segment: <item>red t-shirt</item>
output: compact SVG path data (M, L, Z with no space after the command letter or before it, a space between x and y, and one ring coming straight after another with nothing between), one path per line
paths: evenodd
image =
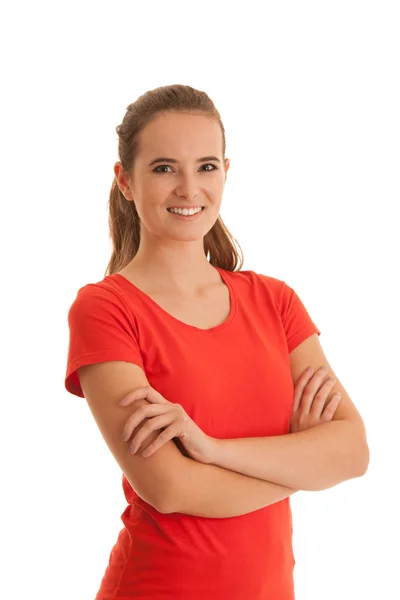
M283 281L251 271L232 272L216 267L229 290L232 310L225 322L208 330L203 330L180 321L168 313L147 295L121 275L113 274L96 283L86 285L79 290L68 314L70 337L65 387L71 393L84 398L75 370L84 365L114 360L136 363L143 368L150 384L171 402L180 403L202 430L215 438L265 437L289 433L294 391L288 354L313 333L320 333L297 294ZM162 514L140 498L122 474L122 483L127 505L121 516L123 527L113 548L96 600L294 600L293 580L292 519L289 498L242 516L217 519L200 517L180 513Z

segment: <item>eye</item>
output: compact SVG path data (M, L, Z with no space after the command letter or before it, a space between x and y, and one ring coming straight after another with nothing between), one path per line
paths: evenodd
M162 173L160 172L164 172L166 171L161 171L157 170L160 169L164 167L168 167L169 169L169 165L161 165L157 167L153 170L153 172Z
M160 173L164 173L167 171L162 171L158 170L161 169L165 167L170 169L169 165L163 164L165 165L160 165L153 170L153 172ZM209 172L217 169L219 168L215 165L211 163L205 163L207 164L202 165L202 167L209 166L214 167L211 169L207 169L206 172Z

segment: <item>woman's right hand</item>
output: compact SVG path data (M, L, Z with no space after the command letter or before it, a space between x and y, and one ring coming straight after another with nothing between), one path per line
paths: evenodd
M337 380L329 378L324 382L327 372L319 369L315 373L312 369L310 372L304 371L296 385L294 393L294 401L292 415L290 423L290 433L295 433L331 421L339 404L341 397L336 394L326 403L330 393Z

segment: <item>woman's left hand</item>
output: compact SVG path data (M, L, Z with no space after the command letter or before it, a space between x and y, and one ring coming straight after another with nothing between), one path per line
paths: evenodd
M135 400L144 399L151 403L140 407L129 417L124 428L123 441L128 441L135 429L144 419L149 419L132 439L130 450L132 454L136 453L141 445L151 432L165 428L155 440L141 455L147 457L154 453L167 442L175 437L179 438L190 457L202 463L208 464L212 462L215 450L216 439L205 434L187 414L180 404L169 402L156 390L149 385L129 393L118 403L123 407L131 405Z

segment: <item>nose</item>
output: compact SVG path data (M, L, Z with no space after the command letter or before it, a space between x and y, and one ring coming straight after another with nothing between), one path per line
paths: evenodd
M199 189L198 182L195 176L190 174L182 174L179 179L176 189L176 193L178 196L182 196L190 200L197 197L198 193L198 187Z

